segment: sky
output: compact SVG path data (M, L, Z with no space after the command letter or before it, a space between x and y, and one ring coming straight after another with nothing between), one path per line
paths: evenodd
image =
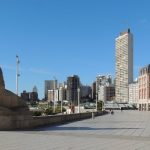
M37 86L40 98L44 97L44 80L50 80L56 78L60 82L66 81L67 77L73 75L79 75L82 84L86 84L90 85L95 80L97 75L102 74L110 74L115 78L115 39L120 33L130 27L134 37L134 78L138 77L139 68L143 67L150 63L150 8L149 10L150 0L0 0L0 66L2 67L5 81L6 88L16 93L16 55L18 55L20 60L19 69L20 69L19 86L19 94L24 90L31 91L34 86Z

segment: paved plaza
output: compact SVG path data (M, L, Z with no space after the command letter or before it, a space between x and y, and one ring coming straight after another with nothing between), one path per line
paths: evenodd
M43 128L37 129L33 131L24 131L0 132L0 150L150 150L150 112L128 111L115 111L114 115L108 114L103 116L97 117L94 119L90 119L79 121L57 126Z

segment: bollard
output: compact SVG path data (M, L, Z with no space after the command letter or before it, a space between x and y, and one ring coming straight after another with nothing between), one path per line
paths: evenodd
M92 112L92 119L96 118L95 117L94 112Z

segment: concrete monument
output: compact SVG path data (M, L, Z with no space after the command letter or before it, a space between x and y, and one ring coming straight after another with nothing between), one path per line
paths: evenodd
M1 67L0 68L0 130L7 130L23 128L28 126L28 123L23 124L23 119L24 121L27 117L29 119L31 117L27 104L18 96L12 92L6 89L5 88L5 84L3 76L3 73Z

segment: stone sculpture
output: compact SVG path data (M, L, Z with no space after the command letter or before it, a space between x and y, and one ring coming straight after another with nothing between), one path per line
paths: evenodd
M5 88L5 84L3 76L3 73L1 67L0 68L0 130L10 130L14 129L25 128L29 126L29 125L28 121L27 123L23 120L31 118L31 115L28 107L26 103L18 96L12 92L6 89Z

